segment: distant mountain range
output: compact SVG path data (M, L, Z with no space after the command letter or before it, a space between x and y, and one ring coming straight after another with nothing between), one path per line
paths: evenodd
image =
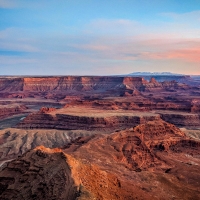
M179 74L168 72L134 72L126 75L135 76L186 76L183 74Z

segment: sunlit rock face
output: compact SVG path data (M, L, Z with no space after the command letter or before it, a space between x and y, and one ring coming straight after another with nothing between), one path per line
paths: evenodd
M40 146L27 152L15 160L1 166L0 177L0 198L3 199L60 199L79 199L101 199L105 200L110 199L126 199L130 200L137 199L168 199L172 198L179 199L199 199L200 195L199 185L200 147L200 143L187 137L182 131L173 125L161 120L150 121L132 128L106 135L101 134L84 137L80 137L69 143L61 149L51 149Z
M155 87L157 89L163 89L170 86L175 87L179 86L177 82L172 81L161 83L157 82L153 77L148 83L144 78L140 77L120 77L92 76L88 77L80 76L82 77L74 76L67 76L63 77L36 77L14 78L0 78L0 91L14 92L21 91L30 91L34 92L36 91L40 92L51 91L68 91L72 90L79 91L102 90L115 89L123 89L127 88L136 89L140 91L145 91L146 88L150 89Z

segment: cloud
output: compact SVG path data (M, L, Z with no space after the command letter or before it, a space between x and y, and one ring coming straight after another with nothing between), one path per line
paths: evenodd
M64 73L69 74L97 74L101 75L110 74L123 74L131 72L135 70L148 71L153 68L156 71L170 71L180 73L196 73L200 63L200 26L196 26L200 10L195 13L178 14L172 13L163 15L163 17L169 17L173 20L169 22L152 22L149 25L144 23L125 19L99 19L93 20L83 26L79 27L76 34L68 33L66 28L64 32L56 31L45 31L42 29L9 28L0 32L0 46L2 51L7 51L30 52L27 54L22 55L19 53L14 55L4 56L0 57L1 63L0 67L6 66L7 69L10 66L24 68L27 75L28 73L28 67L32 72L39 73L49 73L51 68L51 73L60 74ZM194 20L191 25L190 19ZM190 20L185 20L189 16Z
M97 34L112 35L118 35L131 36L139 39L142 38L151 39L166 38L164 39L171 38L200 38L200 10L195 11L183 13L161 13L157 14L157 20L150 19L145 21L140 21L124 19L99 19L93 20L84 28L93 34L99 33Z
M181 13L172 13L174 12L166 13L162 13L159 15L172 19L173 21L177 21L186 23L186 22L190 24L194 22L195 22L199 23L200 21L200 10L196 10L196 11Z
M183 66L188 65L188 70L185 66L185 73L191 73L197 69L197 67L200 63L199 55L200 55L200 39L161 39L161 35L159 39L138 39L131 36L127 37L119 36L94 36L90 38L85 35L72 36L66 35L60 38L55 35L43 36L38 37L30 36L27 40L24 33L22 30L16 30L15 35L9 34L0 41L0 46L9 50L29 52L28 54L20 55L0 57L1 62L1 66L21 66L38 69L42 66L44 70L43 73L49 73L48 67L56 74L61 74L62 71L66 71L67 74L87 74L91 75L96 73L100 75L111 74L120 74L132 72L135 69L146 70L150 67L158 71L162 69L165 71L173 71L177 70L179 65ZM16 35L18 35L17 39L11 39ZM38 73L41 73L41 70L34 70ZM180 70L175 72L181 72L181 67ZM162 65L162 68L157 67ZM58 70L53 70L54 67Z
M80 54L84 55L89 58L90 56L100 60L100 59L105 60L127 61L144 60L158 60L163 61L167 59L170 60L182 60L195 63L200 62L199 56L200 50L200 39L179 39L167 40L156 39L148 40L142 39L144 40L139 40L131 38L126 37L125 41L122 37L118 37L118 40L113 42L112 37L106 39L97 37L96 40L90 40L91 44L86 43L78 45L71 45L75 48L74 51Z
M156 55L158 55L158 59L181 59L181 60L193 63L199 63L200 65L200 56L199 58L200 53L200 49L186 49L184 50L180 50L168 52L163 53L159 54Z
M16 7L16 1L12 0L0 0L0 8L12 8Z
M19 28L10 28L0 31L0 50L11 51L15 51L34 52L38 51L37 47L34 44L35 39L37 39L32 36L32 30L23 29Z
M32 8L30 9L45 8L48 4L48 2L44 0L36 1L19 0L0 0L0 8L7 9L24 8Z
M89 27L92 28L100 30L103 29L107 30L110 29L115 30L126 29L131 27L133 28L139 25L139 22L133 20L123 19L94 19L96 20L92 20L89 24Z
M83 28L85 29L85 33L90 34L107 35L111 35L115 36L120 35L134 35L144 28L142 24L137 21L133 20L123 19L96 19L91 21Z

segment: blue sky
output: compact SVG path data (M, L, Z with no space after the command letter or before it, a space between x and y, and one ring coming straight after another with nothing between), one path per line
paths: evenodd
M101 0L38 0L0 0L0 75L101 75L124 74L139 71L144 71L157 72L168 71L176 73L193 74L200 74L200 0L194 0L189 1L173 0Z

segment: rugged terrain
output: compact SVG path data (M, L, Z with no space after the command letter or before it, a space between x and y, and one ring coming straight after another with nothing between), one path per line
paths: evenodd
M18 156L23 154L28 150L35 148L35 147L43 145L50 148L54 148L59 147L61 148L66 145L66 144L79 137L88 136L92 135L92 133L87 131L79 130L68 131L56 130L24 130L11 128L7 128L9 129L0 130L0 163L1 165L4 161L16 158Z
M152 199L200 199L199 181L200 179L199 172L200 158L200 142L191 139L173 125L167 123L161 120L157 121L151 121L132 129L116 132L110 135L100 135L78 138L66 146L62 149L48 149L43 147L39 147L26 153L21 157L3 166L0 173L1 199L31 199Z
M26 111L27 107L24 105L13 103L14 104L6 105L0 105L0 119L3 118L17 114L18 114L22 113Z
M200 194L199 170L200 162L200 80L188 76L138 77L62 76L52 77L0 77L0 198L5 200L12 199L89 199L132 199L200 199Z
M178 107L174 106L173 109L170 106L166 107L150 105L144 103L139 105L138 102L134 102L125 100L123 102L117 101L106 100L80 101L74 101L65 105L63 108L58 109L46 107L43 107L38 111L30 114L16 125L17 128L28 129L51 129L74 130L78 129L85 130L107 132L113 132L113 131L135 126L153 119L162 119L166 121L174 124L180 127L200 127L200 113L191 111L185 111Z
M66 95L79 96L93 96L97 95L104 96L122 96L127 94L132 95L138 91L159 91L178 90L182 90L187 89L190 87L185 84L174 81L168 81L158 82L152 77L150 81L146 81L143 77L113 77L87 76L83 77L75 76L64 76L62 77L4 77L0 77L0 97L7 98L29 98L41 97L49 99L65 99Z
M127 110L118 109L114 110L106 109L106 110L92 107L85 105L79 105L75 106L68 106L64 108L59 109L47 108L42 108L37 112L29 115L17 125L17 128L30 129L34 129L41 128L45 129L51 128L51 129L74 130L78 129L81 130L88 130L95 131L93 130L104 132L111 132L115 130L122 129L129 127L132 127L150 120L159 118L159 116L153 113L143 112L135 112Z

